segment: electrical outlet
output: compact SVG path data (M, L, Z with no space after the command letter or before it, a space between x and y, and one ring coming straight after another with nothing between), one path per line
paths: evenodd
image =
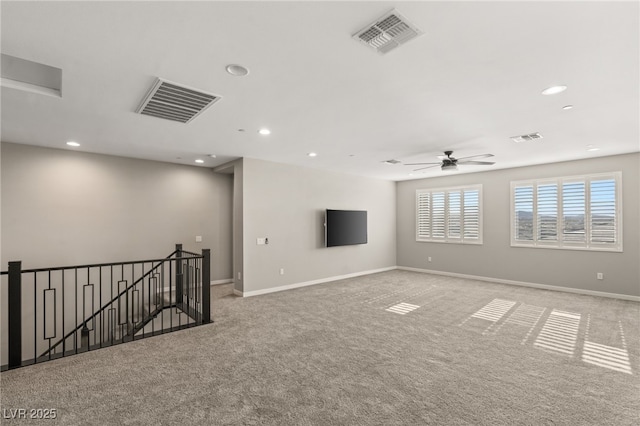
M196 236L195 238L195 242L202 242L202 236Z
M242 273L240 272L237 273L238 280L242 280Z
M432 262L432 257L428 257L428 262Z
M280 275L284 275L285 271L284 272L284 268L280 268Z
M597 279L599 280L603 280L604 278L604 277L603 273L599 272L597 274Z

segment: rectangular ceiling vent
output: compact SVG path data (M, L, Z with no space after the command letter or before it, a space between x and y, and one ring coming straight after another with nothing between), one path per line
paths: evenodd
M136 112L140 114L176 121L187 124L222 97L195 89L183 86L158 78L148 93L143 100Z
M543 138L541 134L536 132L536 133L529 134L511 137L510 139L515 142L518 143L531 141Z
M367 26L353 35L353 38L363 43L372 48L380 54L384 54L390 51L423 33L419 29L394 9L388 12L373 23Z

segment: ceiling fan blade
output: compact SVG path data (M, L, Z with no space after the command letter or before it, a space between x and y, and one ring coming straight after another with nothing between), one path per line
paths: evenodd
M458 161L457 164L462 165L492 165L496 163L494 162L474 161L473 161Z
M485 158L492 157L495 155L491 154L482 154L480 155L469 156L467 157L458 158L458 160L473 159L478 158Z
M436 164L421 168L417 169L412 170L414 171L418 171L430 168L436 167L440 165L440 163L436 163Z
M435 165L439 165L442 163L438 162L427 162L425 163L404 163L404 165L426 165L430 164Z

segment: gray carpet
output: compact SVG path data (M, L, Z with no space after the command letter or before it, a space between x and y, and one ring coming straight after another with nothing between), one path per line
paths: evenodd
M232 425L640 425L640 307L638 303L400 271L393 271L245 299L232 296L230 285L212 287L214 324L104 349L1 374L3 418L9 416L9 409L57 409L56 421L2 420L7 424L38 424Z

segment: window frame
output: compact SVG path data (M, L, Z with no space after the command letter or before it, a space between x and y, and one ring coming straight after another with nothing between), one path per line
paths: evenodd
M623 217L622 194L622 171L599 173L582 175L512 181L510 183L510 247L544 248L551 249L623 252ZM591 202L591 182L609 180L614 180L615 224L615 243L592 242L592 226L591 210L593 206ZM584 241L566 241L564 235L564 184L584 183ZM538 226L538 186L556 184L556 240L540 240ZM515 202L516 196L516 187L531 186L533 203L532 218L532 240L523 240L517 239Z
M415 234L416 242L426 242L483 245L483 207L482 184L475 184L473 185L468 185L452 187L416 189L415 200ZM433 223L433 201L432 197L434 193L444 193L444 214L443 218L444 228L444 237L433 237L431 230L428 237L420 236L420 230L421 226L420 219L420 196L425 193L429 193L429 228L431 228ZM477 196L478 200L477 205L477 222L478 234L477 238L465 237L465 191L477 191ZM460 218L459 224L456 228L459 233L458 237L449 236L449 230L451 222L449 215L450 200L450 193L459 193L457 210Z

